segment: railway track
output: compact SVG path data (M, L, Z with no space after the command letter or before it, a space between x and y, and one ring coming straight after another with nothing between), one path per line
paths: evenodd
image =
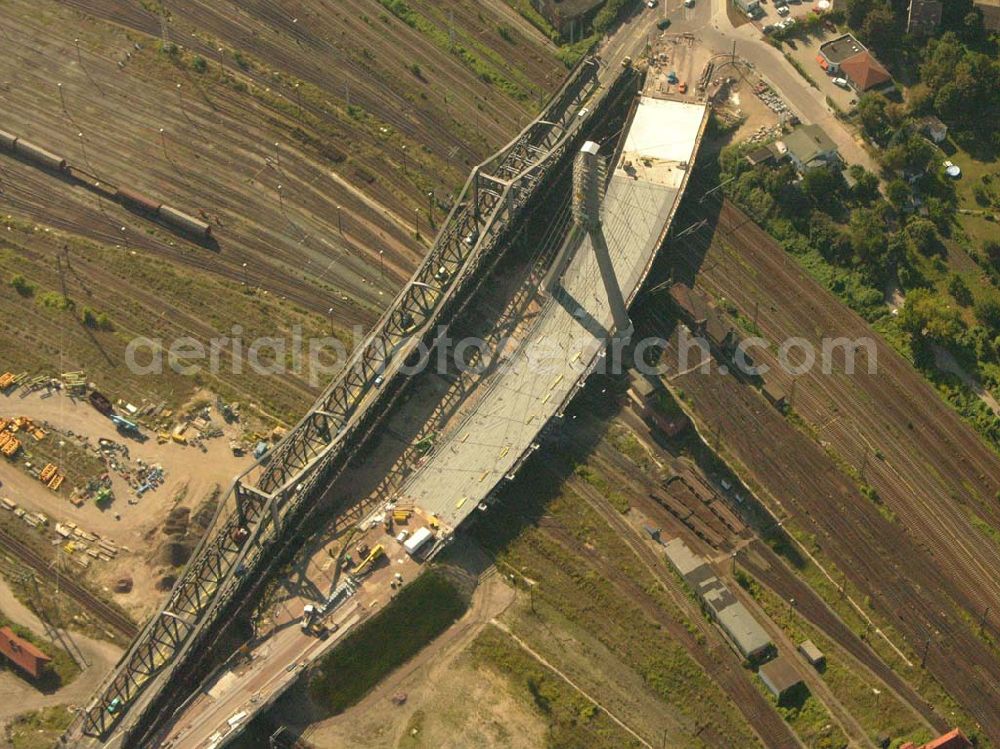
M928 504L904 497L898 501L915 505L911 511L919 523L913 531L883 517L818 443L795 430L750 387L732 377L688 375L676 382L690 395L696 411L713 433L720 432L727 448L745 466L753 487L781 503L785 516L796 516L798 525L813 534L818 546L906 639L936 677L979 722L986 735L1000 738L1000 690L1000 664L957 610L977 611L975 603L981 597L969 594L977 585L989 592L992 583L976 579L982 573L978 566L957 566L954 551L938 543L933 546L914 532L928 521ZM777 308L801 322L815 317L796 304L812 300L840 309L840 304L815 284L801 278L791 287L782 276L797 270L793 260L756 260L760 243L775 243L756 228L748 228L746 216L729 205L732 215L719 220L731 254L743 260L738 277L716 256L706 257L711 238L691 239L679 247L680 263L700 283L731 283L709 287L740 303L747 290L753 291L756 274L782 286L776 297L760 296L769 315ZM983 449L975 435L965 435L972 455ZM882 418L880 395L870 417ZM910 412L913 421L926 416ZM839 403L852 396L841 394Z
M677 598L676 584L666 567L664 559L658 556L636 536L636 531L588 484L575 477L570 479L570 487L606 522L616 531L626 545L649 572L668 592L688 618L698 628L707 645L701 644L683 627L676 622L661 622L722 690L769 749L799 749L801 745L788 726L751 683L745 670L740 667L732 650L724 644L718 632L704 621L703 614L682 594ZM628 591L608 564L604 564L602 573L627 595L636 599L640 594L634 590Z
M756 541L751 544L752 551L765 561L764 565L758 564L751 555L742 552L736 560L757 579L786 601L794 598L796 611L830 638L878 678L914 709L939 733L944 733L950 727L948 722L924 699L883 662L826 604L810 587L792 573L765 544Z
M58 578L59 590L71 598L106 625L127 639L133 639L138 632L138 627L130 618L99 598L77 582L70 576L63 575ZM29 546L10 535L4 530L0 528L0 549L10 554L23 564L31 568L36 575L47 582L56 582L56 574L49 562Z

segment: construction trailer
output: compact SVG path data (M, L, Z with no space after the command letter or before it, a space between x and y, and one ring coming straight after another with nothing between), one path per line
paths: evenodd
M423 546L435 536L429 528L425 526L414 532L404 543L404 548L409 555L413 556L418 553Z

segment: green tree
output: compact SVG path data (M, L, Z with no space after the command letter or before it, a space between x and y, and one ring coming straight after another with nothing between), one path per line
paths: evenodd
M1000 268L1000 240L990 239L983 242L983 252L988 262L999 270Z
M876 0L847 0L845 11L848 25L855 29L859 29L867 15L876 7Z
M878 51L885 53L898 45L900 36L895 16L890 8L885 5L876 5L867 13L861 26L862 36L869 45Z
M29 297L33 296L36 290L36 286L28 281L22 274L16 274L11 278L10 283L11 287L22 297Z
M887 248L887 240L884 220L880 211L869 208L859 208L852 213L850 221L850 234L852 247L857 258L870 269L879 265Z
M849 167L849 173L856 182L851 189L851 196L856 200L863 203L869 203L878 198L879 181L877 176L871 172L867 171L862 165L854 164Z
M995 295L990 295L982 298L976 302L973 309L977 320L985 327L989 330L991 335L995 335L1000 332L1000 299Z
M964 330L959 312L950 306L942 297L924 289L914 289L907 294L905 303L899 315L900 326L906 332L917 338L924 337L931 341L945 345L954 343Z
M888 101L882 94L868 94L862 95L857 106L858 114L865 132L871 138L879 142L884 142L889 132L889 123L886 111Z
M818 206L822 206L836 197L840 184L840 177L830 169L822 168L809 170L803 178L802 187L806 195Z
M901 210L907 204L911 194L910 188L905 181L897 178L888 183L886 187L886 194L889 201L897 210Z
M905 229L905 233L913 248L918 251L926 255L931 253L938 247L939 241L937 231L934 224L926 219L920 218L914 218L908 222Z
M967 307L972 301L972 294L966 282L962 276L957 273L953 273L949 275L948 286L948 291L960 306Z
M913 132L907 138L886 151L883 155L882 162L885 167L894 171L915 174L923 174L935 159L936 151L929 141Z

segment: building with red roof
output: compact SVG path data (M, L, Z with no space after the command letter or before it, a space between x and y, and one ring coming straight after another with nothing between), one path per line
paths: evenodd
M842 62L840 66L842 72L850 84L860 93L886 84L892 81L892 76L886 69L869 51L866 50Z
M0 632L0 653L21 670L35 680L43 674L45 668L51 659L45 653L29 642L15 634L9 627L1 627Z
M971 743L957 727L951 731L919 747L910 742L901 745L899 749L971 749L973 745Z
M851 34L847 34L820 45L817 60L821 67L830 75L842 75L854 89L860 93L886 84L892 81L892 76L864 45Z

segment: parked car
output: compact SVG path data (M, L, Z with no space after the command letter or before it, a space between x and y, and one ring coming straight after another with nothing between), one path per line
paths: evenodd
M647 7L651 9L655 8L658 4L658 0L647 0L646 5Z
M786 29L791 27L796 24L796 18L788 18L783 21L782 27Z
M845 89L845 90L849 89L849 84L846 78L840 77L832 78L832 82L839 87Z
M777 13L782 16L787 16L790 12L789 7L784 5L777 8Z
M685 0L684 4L686 8L691 8L695 6L695 0Z
M762 32L765 34L769 34L775 31L777 27L773 24L767 24L762 27Z
M668 28L671 24L671 19L663 19L657 23L657 28L660 30L664 30Z

